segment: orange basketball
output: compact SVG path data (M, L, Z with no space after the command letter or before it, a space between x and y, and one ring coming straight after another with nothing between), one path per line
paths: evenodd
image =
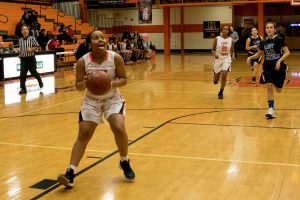
M97 95L102 95L108 92L111 88L111 80L105 71L101 70L95 70L93 71L87 75L86 86L87 88L92 94Z

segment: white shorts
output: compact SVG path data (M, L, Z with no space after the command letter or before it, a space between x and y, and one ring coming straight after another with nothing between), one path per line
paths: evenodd
M97 123L95 124L103 123L102 115L104 114L104 118L108 119L110 115L118 113L118 114L122 114L125 118L126 112L125 105L125 101L122 96L118 95L116 95L112 97L104 100L100 100L87 96L85 96L82 102L80 109L80 117L79 121L89 121Z
M228 57L224 58L219 58L214 60L214 72L217 73L221 72L222 70L227 71L231 71L231 67L232 59L231 57Z

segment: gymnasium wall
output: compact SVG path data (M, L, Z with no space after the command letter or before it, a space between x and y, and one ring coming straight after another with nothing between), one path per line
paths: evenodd
M184 31L185 29L184 41L185 49L211 49L212 45L212 39L203 39L203 30L202 26L204 21L219 21L223 24L232 24L232 11L231 6L215 6L213 7L184 7ZM135 7L135 9L111 9L88 11L94 13L89 16L96 14L98 15L103 14L110 17L114 17L116 21L122 21L123 26L130 26L132 30L137 30L141 33L147 33L150 40L156 45L157 49L163 49L164 40L163 42L164 35L163 24L163 9L161 8L152 10L152 24L138 24L138 11ZM170 9L171 39L171 49L181 49L180 34L180 7L175 7Z
M288 3L282 3L280 4L264 4L264 24L268 21L274 21L279 24L286 28L287 39L286 41L289 48L293 50L300 50L300 28L296 27L292 30L287 26L292 23L300 23L300 6L292 6ZM250 5L244 5L234 6L234 24L238 27L244 27L244 19L253 19L256 26L257 26L257 4L252 4Z

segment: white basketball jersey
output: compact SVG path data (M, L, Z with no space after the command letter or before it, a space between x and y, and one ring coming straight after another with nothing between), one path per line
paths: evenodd
M218 55L220 59L221 58L226 58L231 56L231 50L232 42L232 38L229 37L227 38L226 39L221 37L222 36L217 36L217 42L216 51L216 55Z
M110 78L112 80L113 80L117 79L116 74L115 72L116 68L114 61L114 57L116 53L112 51L107 51L106 49L106 57L104 61L100 64L94 62L92 56L91 52L88 53L83 56L83 58L85 62L85 70L87 75L89 73L96 69L100 69L106 72ZM109 98L117 94L120 95L119 89L117 88L113 88L106 93L107 94L101 95L95 95L90 92L86 88L86 95L92 97L96 99L100 99L100 100Z
M108 42L107 46L107 50L112 51L113 51L113 44L109 44Z

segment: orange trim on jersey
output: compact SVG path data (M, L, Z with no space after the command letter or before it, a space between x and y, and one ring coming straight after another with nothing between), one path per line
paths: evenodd
M94 60L92 56L92 52L91 51L89 56L91 61L94 62ZM106 55L105 56L105 60L108 60L108 55L109 55L108 51L105 51Z
M92 56L92 55L91 51L89 56L91 61L94 62L94 60Z

